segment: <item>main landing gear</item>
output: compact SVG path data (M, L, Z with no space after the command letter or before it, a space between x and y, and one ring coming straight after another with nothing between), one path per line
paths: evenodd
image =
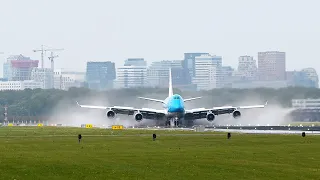
M176 127L178 127L180 125L179 120L179 118L177 117L173 118L168 118L166 124L166 126L170 126L171 128Z

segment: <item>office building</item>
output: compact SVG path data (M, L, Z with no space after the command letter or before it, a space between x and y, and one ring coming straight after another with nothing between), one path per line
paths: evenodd
M200 90L209 90L211 89L223 87L222 79L222 71L221 73L222 67L222 58L221 56L203 55L202 55L195 58L195 76L192 81L193 83L197 85L197 89Z
M41 88L43 87L43 83L34 81L32 80L26 80L24 81L0 81L0 91L17 91L27 89L36 89Z
M176 81L180 83L186 83L184 82L183 82L187 76L181 77L179 77L179 80L176 80L176 77L182 75L180 74L184 72L177 72L183 70L182 65L182 60L175 60L171 61L167 60L166 60L154 62L148 67L147 72L147 79L146 77L147 86L154 87L168 87L169 77L169 68L171 68L173 81Z
M286 72L286 76L288 84L288 86L294 86L305 87L309 87L318 88L318 76L314 68L306 68L299 71L288 71Z
M113 87L113 82L116 77L115 63L108 61L104 62L87 62L86 76L86 80L88 85L88 88L98 90L103 90L108 89Z
M286 79L286 59L285 52L272 51L268 51L266 52L259 52L258 55L258 67L259 79L263 81L285 81Z
M118 68L117 69L117 77L115 81L115 88L132 88L145 87L146 85L147 66L123 66Z
M234 69L230 66L222 66L221 69L221 73L222 77L221 81L222 87L227 88L233 87L232 86L233 79Z
M67 90L72 87L82 87L85 80L86 73L84 72L77 71L65 69L55 69L54 76L54 88L56 89Z
M237 75L243 80L248 80L252 81L253 80L257 80L258 76L257 75L257 69L256 60L251 56L240 56L238 60L238 71Z
M130 58L126 60L125 61L124 66L147 66L147 62L143 59L145 58Z
M37 82L41 82L42 84L42 89L50 89L54 88L54 76L53 72L51 68L33 68L31 74L31 80L33 80Z
M189 72L191 78L194 78L195 76L195 58L202 55L209 55L209 53L184 53L184 57L183 66L184 69Z
M146 80L147 72L147 62L142 58L130 58L126 60L125 61L124 66L117 68L117 74L115 82L115 88L132 88L143 87L147 86Z
M309 79L310 79L312 83L311 83L313 87L318 88L319 88L319 80L316 70L313 68L305 68L301 70L301 71L305 73L308 78Z
M32 69L38 67L39 60L31 60L31 58L30 57L26 57L22 55L13 55L9 57L8 57L6 62L3 65L3 76L9 80L18 81L30 80L31 79L31 75Z

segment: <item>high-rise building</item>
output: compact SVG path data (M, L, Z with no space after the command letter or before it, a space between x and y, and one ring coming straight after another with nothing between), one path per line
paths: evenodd
M223 80L222 75L223 76L221 71L222 69L222 57L220 56L202 55L195 58L195 77L194 77L192 82L197 85L197 89L200 90L210 90L210 89L223 87L222 78Z
M318 88L319 86L319 78L315 69L313 68L305 68L301 70L304 74L305 73L308 78L309 79L311 80L313 85L312 87L314 87Z
M181 70L179 71L183 70L182 65L182 61L180 60L175 60L171 61L167 60L164 60L162 61L153 62L148 68L147 71L147 76L146 81L148 86L155 87L168 87L169 77L169 68L173 69L171 70L173 71L171 72L176 74L174 75L172 74L172 78L175 79L175 75L177 75L182 73L177 71ZM182 80L182 78L179 79L179 83L186 83L184 82L183 82L187 76L184 76Z
M117 77L115 81L115 87L118 88L128 88L145 87L146 85L146 81L147 67L145 66L124 66L117 68Z
M256 60L251 56L240 56L238 62L238 70L237 75L241 77L242 80L257 80L257 69Z
M129 59L125 60L124 66L147 66L147 62L143 59L145 58L127 58Z
M81 87L83 84L85 80L86 73L84 72L70 70L64 69L55 69L54 76L54 88L56 89L67 90L72 87Z
M263 81L285 81L286 79L286 63L285 52L272 51L268 51L266 52L259 52L258 55L258 67L259 79Z
M317 88L319 87L318 82L318 77L317 73L314 68L305 68L300 71L287 71L286 74L288 86L292 86L309 87Z
M209 53L184 53L184 55L183 68L187 71L189 71L189 73L192 78L195 77L195 58L202 55L209 55Z
M115 87L118 88L130 88L143 87L147 86L146 82L147 68L147 62L142 58L138 59L127 59L124 64L124 66L118 67L117 70L117 74L115 82Z
M31 72L33 68L38 67L39 60L31 60L31 58L30 57L26 57L22 55L13 55L7 58L7 62L4 63L3 68L3 76L9 80L18 81L30 80L31 78Z
M33 68L31 74L31 80L33 80L37 82L41 82L42 84L42 89L50 89L54 88L54 76L53 72L51 68Z
M221 84L222 82L222 87L226 88L230 88L232 87L233 77L234 69L230 66L222 66L221 71L222 77Z
M86 76L86 80L90 89L103 90L108 89L113 87L113 82L116 76L115 63L108 61L104 62L87 62Z

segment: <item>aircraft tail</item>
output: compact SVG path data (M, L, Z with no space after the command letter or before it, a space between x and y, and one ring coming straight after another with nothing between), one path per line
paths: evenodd
M171 67L169 70L169 94L168 95L169 97L173 95L173 89L172 84L172 80Z

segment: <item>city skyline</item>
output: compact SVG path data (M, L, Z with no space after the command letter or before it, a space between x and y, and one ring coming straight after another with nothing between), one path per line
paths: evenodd
M115 63L115 67L118 68L124 66L125 62L130 59L142 59L147 62L146 66L149 67L152 63L156 62L165 61L180 61L184 61L183 54L188 53L192 54L193 53L205 53L209 54L213 56L218 56L222 58L222 65L225 66L230 66L236 70L238 70L239 63L238 61L240 57L253 57L253 60L256 61L255 63L258 69L258 53L263 52L282 52L284 51L272 50L269 51L262 51L255 53L257 54L256 56L252 55L244 54L246 55L239 55L236 60L235 64L228 64L223 57L223 55L216 54L208 52L200 51L190 52L186 52L182 53L182 55L180 59L174 59L172 58L164 59L149 61L143 57L129 57L117 62L112 60L103 60L105 59L97 60L89 60L84 62L85 66L84 68L80 69L78 69L74 67L55 67L55 69L64 69L77 71L81 72L85 72L86 70L86 66L88 62L106 62L110 61ZM2 64L6 62L9 57L13 56L17 56L21 55L28 58L39 61L38 67L40 68L41 66L41 57L39 58L33 58L36 56L27 56L24 54L19 53L17 54L11 54L3 58ZM311 67L317 70L317 67L308 66L304 66L293 69L288 69L288 60L285 65L286 71L298 71L304 68L308 68ZM45 54L44 59L44 60L48 59L48 61L45 61L45 67L43 68L50 68L50 62L49 62L48 58L50 56ZM3 74L3 67L0 68L1 69L0 73ZM285 51L286 55L286 56L288 55Z
M320 5L319 1L295 2L286 0L280 1L259 1L253 0L233 1L232 5L226 1L171 1L151 2L143 0L137 1L87 1L41 1L32 0L28 1L9 1L1 2L0 19L0 52L4 52L0 57L2 63L9 54L22 54L40 60L40 52L34 53L32 49L39 49L42 44L55 48L62 48L66 49L56 54L60 56L56 61L56 68L72 68L84 70L87 61L113 61L118 65L128 58L134 58L143 57L149 64L155 61L183 59L183 52L205 52L222 56L225 64L235 67L239 56L247 55L252 56L257 60L257 53L263 51L277 51L286 52L287 58L287 70L298 70L304 67L313 67L319 72L320 66L317 60L317 43L320 39L320 27L316 20L320 13L317 9ZM51 66L49 60L45 59L46 68Z
M171 67L174 83L184 90L206 90L218 88L252 88L263 87L278 88L292 86L318 87L319 80L317 73L313 68L305 67L297 71L286 71L286 59L285 52L273 51L267 51L265 52L259 52L258 63L250 56L239 56L238 69L234 70L231 66L223 66L223 61L221 56L214 55L207 53L184 53L184 60L164 60L152 63L147 66L147 62L142 58L129 58L125 60L123 65L116 68L115 63L110 61L98 62L87 62L86 72L79 73L61 69L53 69L53 65L49 68L39 68L39 61L20 55L10 56L3 65L5 71L3 80L8 82L2 83L1 90L14 90L23 89L28 86L32 89L40 87L36 82L41 82L41 89L51 89L51 88L67 90L71 87L87 87L91 89L101 90L115 88L154 87L163 87L168 85L169 71ZM81 75L77 77L74 75Z

